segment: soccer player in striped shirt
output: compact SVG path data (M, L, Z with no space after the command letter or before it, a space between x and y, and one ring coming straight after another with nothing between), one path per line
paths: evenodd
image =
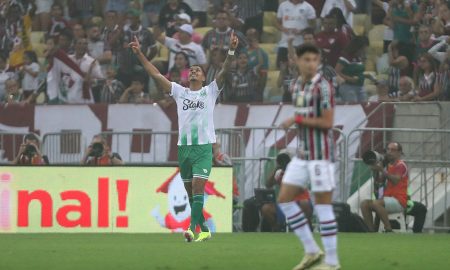
M212 144L216 143L216 139L213 118L213 114L216 101L225 83L225 79L230 69L231 64L234 59L234 54L239 42L237 36L231 31L230 40L230 49L221 70L213 81L209 85L203 86L206 79L206 74L200 65L195 65L191 66L189 72L189 78L190 84L189 88L180 85L174 82L171 82L156 69L147 59L140 49L140 45L137 38L129 45L137 56L150 76L154 79L163 90L175 99L177 106L179 132L178 147L178 158L181 176L185 184L185 187L190 197L191 211L191 225L183 235L189 243L194 240L196 228L199 226L201 231L195 241L199 242L207 240L212 237L208 227L204 224L203 209L205 184L211 172L212 160Z
M334 177L334 143L332 132L334 113L334 90L332 84L324 78L318 70L320 63L320 51L315 45L305 44L296 49L298 67L301 74L293 86L293 102L296 110L295 115L284 121L280 126L287 129L295 124L298 128L300 144L299 150L296 157L290 162L284 175L278 200L279 205L286 217L291 228L304 245L305 255L302 261L293 270L307 269L320 262L324 256L324 262L312 269L340 269L337 253L337 226L331 203L333 190L335 186ZM325 256L316 243L308 226L308 221L298 205L294 202L294 198L307 187L309 182L311 186L311 190L315 197L315 208L320 224L321 236L325 251Z

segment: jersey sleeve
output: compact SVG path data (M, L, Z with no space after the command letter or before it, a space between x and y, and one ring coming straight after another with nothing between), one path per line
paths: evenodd
M334 88L331 83L324 79L323 79L321 83L321 100L320 105L321 103L321 109L325 110L332 109L335 107L334 94Z
M207 87L207 91L213 98L214 96L214 101L216 100L222 90L221 88L220 90L217 84L216 80L213 80Z
M311 6L310 5L307 11L306 17L309 21L310 20L316 19L316 13L315 9Z
M184 92L184 87L174 82L172 82L171 85L171 92L168 94L171 96L176 100L178 99L182 92L183 90Z

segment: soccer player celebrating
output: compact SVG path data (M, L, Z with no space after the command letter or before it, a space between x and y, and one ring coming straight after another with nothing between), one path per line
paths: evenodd
M226 76L229 70L234 57L234 52L238 45L238 39L232 31L230 38L230 49L221 70L213 81L208 86L203 86L207 76L201 66L197 65L192 65L189 70L189 77L190 87L186 88L174 82L171 82L157 70L155 66L146 59L145 55L141 52L139 41L136 39L129 45L137 56L150 76L155 80L165 93L167 93L175 99L177 106L179 132L178 145L178 158L181 176L184 182L187 191L190 197L191 211L191 222L190 226L184 234L186 241L190 242L194 240L194 234L197 224L202 229L195 241L199 242L207 240L212 237L208 228L204 223L203 209L205 184L210 174L212 165L212 144L216 142L215 130L213 120L213 113L216 101L225 83Z
M334 177L334 142L332 134L334 111L334 90L332 86L318 71L320 64L320 50L313 45L305 44L296 49L297 63L301 75L292 86L293 100L296 112L294 116L289 118L282 123L281 127L288 128L295 124L299 130L300 149L295 158L289 163L283 178L278 200L279 205L286 217L291 228L303 244L305 252L303 260L293 270L308 269L318 263L324 255L315 241L308 225L308 221L296 202L293 199L306 188L309 181L315 197L315 208L320 224L321 236L325 251L324 262L312 269L340 269L337 253L337 227L332 207L332 192L335 186Z

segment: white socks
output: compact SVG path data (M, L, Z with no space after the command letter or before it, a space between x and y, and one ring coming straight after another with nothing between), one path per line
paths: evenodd
M279 203L279 206L283 212L287 219L288 223L290 227L301 241L307 254L314 254L318 253L320 249L314 239L311 231L309 227L307 218L304 215L299 206L296 202L289 202L287 203Z
M332 205L316 205L315 210L320 223L320 229L321 237L325 252L325 263L329 265L339 265L337 254L337 225L334 214L333 210Z

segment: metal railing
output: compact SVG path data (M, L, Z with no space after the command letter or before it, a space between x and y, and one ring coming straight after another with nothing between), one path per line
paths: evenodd
M27 134L30 134L27 132L8 132L0 131L0 163L9 163L18 155L20 147L23 142L24 138Z

